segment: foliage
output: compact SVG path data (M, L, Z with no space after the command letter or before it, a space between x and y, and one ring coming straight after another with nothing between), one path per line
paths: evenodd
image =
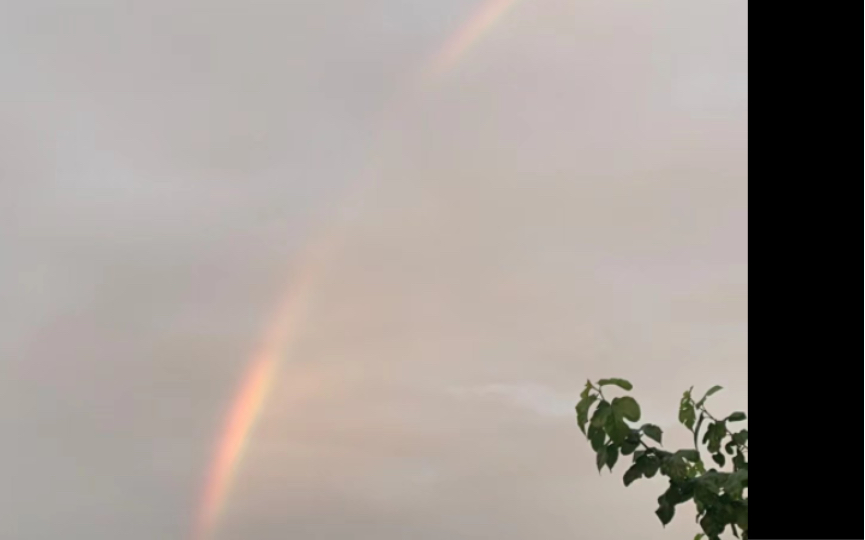
M679 505L693 501L696 507L696 520L703 531L694 539L718 540L728 527L736 538L748 539L748 429L736 430L734 425L747 419L746 413L736 412L721 420L711 415L705 406L707 399L723 389L715 386L697 401L693 396L693 388L684 393L679 404L679 420L693 435L693 448L670 451L663 449L663 431L658 425L646 424L636 427L641 419L641 409L635 398L625 395L608 400L604 393L605 388L616 387L629 393L634 388L631 383L622 379L603 379L596 383L588 382L576 407L578 425L596 454L596 465L600 473L606 466L611 472L621 457L631 457L632 464L623 475L624 485L628 486L643 478L652 478L659 474L668 478L669 487L658 499L656 514L664 526L672 521ZM717 468L707 469L703 459L704 450Z

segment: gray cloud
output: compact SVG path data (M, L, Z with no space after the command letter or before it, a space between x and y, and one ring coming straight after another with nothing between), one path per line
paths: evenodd
M521 2L446 77L412 95L381 132L382 116L422 64L472 10L475 3L380 0L369 2L151 2L133 7L103 0L69 3L43 0L2 4L0 39L0 473L0 539L184 540L225 412L268 317L306 246L324 225L342 223L340 248L318 282L302 336L292 345L244 458L217 539L386 539L662 538L692 534L693 524L683 517L665 532L651 513L659 484L624 489L618 479L598 476L571 414L584 379L618 375L634 380L648 420L671 425L681 390L720 383L729 389L715 398L720 411L747 404L747 3L736 0L635 2ZM361 199L345 199L357 186L368 186Z
M555 417L572 416L571 405L576 392L564 393L560 394L542 385L532 384L513 385L493 383L476 387L451 389L450 393L459 398L490 399L507 403L520 408L524 408L542 416L550 416Z

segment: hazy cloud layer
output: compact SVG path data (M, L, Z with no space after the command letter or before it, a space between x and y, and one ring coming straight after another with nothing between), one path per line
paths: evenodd
M414 94L380 132L382 115L410 78L475 6L470 1L151 2L134 6L105 0L72 3L38 0L0 3L0 441L0 539L183 540L224 415L259 334L307 244L352 207L331 265L321 274L302 335L292 348L238 474L219 539L414 540L470 539L680 538L695 531L685 517L664 532L651 511L661 485L622 487L619 478L599 477L571 410L586 377L623 376L633 380L650 419L672 424L678 397L687 386L727 385L716 401L720 411L747 405L747 3L739 0L630 2L523 1L444 78ZM357 186L368 186L361 200L345 199Z

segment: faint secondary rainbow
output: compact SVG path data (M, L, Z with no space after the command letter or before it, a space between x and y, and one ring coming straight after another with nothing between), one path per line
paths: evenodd
M266 402L282 359L299 335L301 321L315 286L316 279L323 268L324 253L332 244L332 235L328 240L311 244L313 253L300 258L302 263L266 328L259 347L250 358L244 376L230 408L207 475L192 534L193 540L211 540L216 530L221 514L226 505L230 489L255 425ZM465 24L444 43L421 73L422 83L441 77L454 68L470 48L482 38L519 0L486 0L475 11Z
M465 55L468 50L475 44L506 15L508 11L516 5L521 0L486 0L457 32L452 35L438 51L429 65L425 70L425 78L438 78L454 68Z

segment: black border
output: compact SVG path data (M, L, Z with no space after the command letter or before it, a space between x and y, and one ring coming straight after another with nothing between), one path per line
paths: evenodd
M749 106L749 368L749 426L757 462L753 489L748 488L757 509L750 518L750 537L755 540L846 540L863 538L859 509L858 429L858 403L863 391L859 384L857 347L847 344L850 295L855 289L844 279L848 248L845 217L859 214L858 209L847 210L849 187L859 180L844 164L843 123L849 122L849 105L838 97L840 65L831 59L844 58L834 39L821 39L819 33L840 30L832 10L773 6L762 4L750 11L750 58L751 68Z

